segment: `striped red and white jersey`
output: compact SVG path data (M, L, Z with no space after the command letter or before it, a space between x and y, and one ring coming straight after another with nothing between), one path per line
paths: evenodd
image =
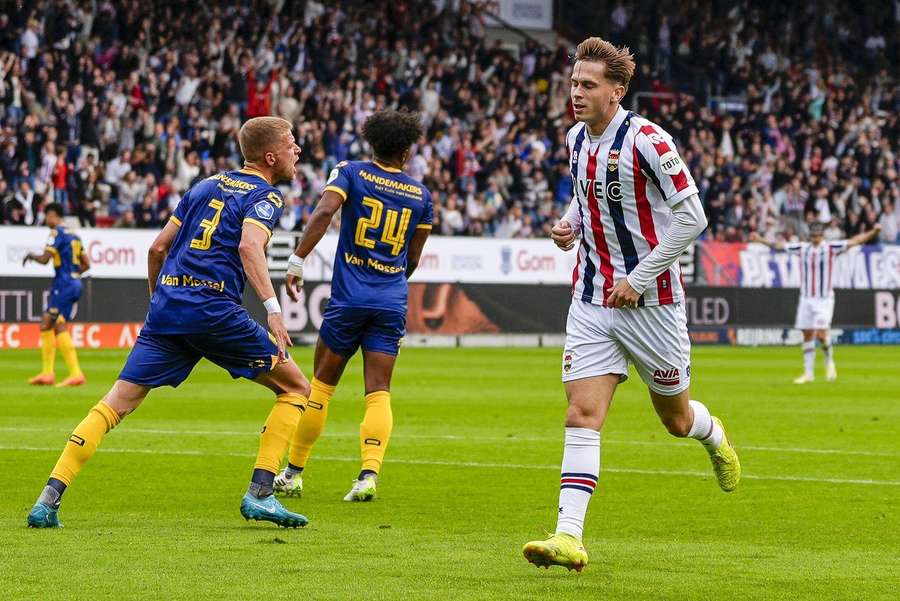
M670 135L650 121L620 107L601 137L591 136L585 123L578 123L568 131L567 140L573 181L580 219L581 242L573 275L573 295L583 301L605 306L614 283L625 277L658 245L671 221L671 208L698 192L694 180L678 154ZM645 290L639 302L640 306L664 305L682 301L685 295L679 263L677 261Z
M832 279L836 256L848 249L848 240L822 242L818 245L814 245L808 242L787 243L784 248L788 252L799 255L800 261L800 296L806 298L832 298L834 294Z

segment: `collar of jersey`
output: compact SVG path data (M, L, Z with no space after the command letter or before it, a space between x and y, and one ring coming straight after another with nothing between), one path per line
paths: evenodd
M393 173L400 173L403 171L400 169L394 168L383 165L377 161L373 161L373 163L380 168L388 172Z
M260 177L268 183L269 180L266 178L264 174L259 171L255 169L245 167L240 169L239 168L239 172L244 174L253 175Z
M628 112L620 106L618 108L616 113L604 131L598 139L587 130L587 124L585 124L585 132L588 137L588 141L589 145L599 142L602 144L613 139L619 127L626 117Z

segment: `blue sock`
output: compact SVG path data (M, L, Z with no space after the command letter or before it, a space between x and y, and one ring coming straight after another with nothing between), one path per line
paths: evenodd
M255 467L248 490L255 498L263 498L272 495L274 491L274 480L275 474L267 470L256 468Z

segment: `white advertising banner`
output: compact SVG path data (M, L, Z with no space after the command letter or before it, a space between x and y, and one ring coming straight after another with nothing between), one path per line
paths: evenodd
M499 17L504 22L517 28L549 31L553 29L553 0L492 0L486 3L488 10Z
M549 239L531 239L511 240L431 236L427 243L417 271L411 281L426 282L507 283L570 284L577 253L559 251ZM143 279L147 277L147 253L158 230L80 229L75 231L81 238L91 264L90 276L100 278ZM50 277L53 273L52 267L31 262L23 269L22 260L27 252L41 253L49 234L48 228L24 227L0 227L0 276ZM304 278L311 282L330 281L334 262L344 258L335 256L338 236L331 234L324 237L306 263ZM283 273L298 236L294 234L278 233L273 238L269 251L270 268L274 274Z

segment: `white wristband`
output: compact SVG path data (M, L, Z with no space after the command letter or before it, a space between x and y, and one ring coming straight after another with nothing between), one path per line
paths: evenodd
M288 259L288 263L287 274L302 277L303 273L304 259L300 257L293 253Z
M274 296L264 301L264 305L266 309L268 314L277 313L281 313L282 309L281 308L277 298Z

